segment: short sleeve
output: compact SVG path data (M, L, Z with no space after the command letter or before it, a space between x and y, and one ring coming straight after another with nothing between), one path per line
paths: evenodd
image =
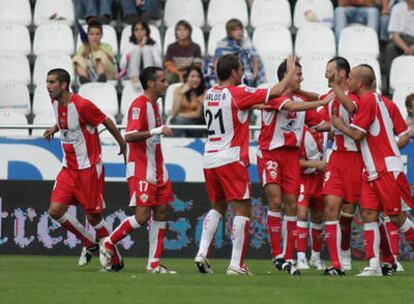
M351 126L367 134L367 132L371 125L374 121L376 117L377 106L373 95L371 94L363 97L358 103L358 108L353 119Z
M241 110L246 110L250 109L254 105L267 102L269 97L269 89L259 89L248 87L239 87L231 89L234 102L237 108Z
M280 96L282 97L274 98L270 99L267 104L268 105L274 110L280 111L282 110L284 105L289 101L291 101L291 99L289 97L285 96Z
M311 127L319 125L324 122L323 118L321 116L317 111L316 109L312 109L305 112L305 124Z
M148 123L146 118L147 116L146 102L140 102L136 100L131 105L128 112L128 118L127 123L126 134L129 133L137 131L147 131L148 129Z
M106 115L94 104L90 101L86 99L83 99L83 101L80 107L79 112L80 119L87 124L91 125L95 127L99 125L106 119Z
M173 54L172 56L173 50L173 44L169 44L171 45L168 45L167 50L164 61L166 62L169 61L173 61Z
M404 26L404 19L401 12L404 10L402 10L402 6L406 5L406 4L402 2L393 6L391 10L390 19L389 17L388 32L391 33L399 33L403 32Z
M399 136L403 134L404 133L408 132L408 127L401 113L396 105L391 101L389 101L388 108L392 122L393 122L393 127L394 135Z

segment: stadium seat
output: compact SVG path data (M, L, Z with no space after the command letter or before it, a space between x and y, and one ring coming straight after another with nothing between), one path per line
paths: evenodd
M20 24L25 26L29 26L32 21L32 16L30 4L30 0L14 0L12 1L0 1L0 23L11 24Z
M125 50L126 47L129 41L129 39L131 35L131 26L128 26L123 29L121 36L120 47L120 54L124 54ZM157 42L160 48L162 47L161 40L161 36L158 28L152 25L150 25L150 36L153 40Z
M165 114L168 116L170 116L172 110L174 98L174 92L176 88L183 85L183 83L174 83L168 87L165 96L165 105L164 110L165 108Z
M308 82L324 84L326 86L328 85L327 81L325 77L326 66L328 61L331 57L329 56L313 55L309 55L301 58L300 63L302 66L302 70L304 82Z
M2 52L0 55L0 81L13 81L20 82L26 85L29 85L31 81L30 67L29 62L27 57L22 54L16 53L6 52Z
M192 40L200 46L202 55L203 57L205 54L205 45L204 36L203 32L200 27L196 26L192 26ZM165 33L164 42L164 46L163 50L164 54L166 54L169 43L170 44L176 41L175 34L175 25L168 28Z
M279 25L287 28L291 26L292 20L290 6L289 2L286 0L255 0L252 5L251 10L250 23L252 27L256 28L257 26L268 25Z
M50 110L48 111L42 112L37 114L34 118L33 121L33 125L47 125L52 126L56 124L56 117L52 108L52 106L49 102ZM35 137L42 137L45 130L46 129L32 129L31 135ZM58 137L59 136L59 132L57 132L54 137Z
M378 35L376 31L366 26L358 25L352 25L354 26L349 26L343 29L340 35L338 47L338 55L343 57L354 56L367 56L375 58L379 57L379 44Z
M163 115L164 114L163 109L163 104L161 96L157 101L158 107L159 107L159 111L161 115L161 120ZM121 124L123 125L127 125L128 119L127 113L128 115L127 111L126 114L123 116ZM128 109L129 107L133 100L131 100L130 104L128 105ZM164 123L164 122L165 121L161 122Z
M26 56L31 53L31 44L30 35L29 31L27 27L21 24L0 24L0 41L3 41L0 45L0 52L17 52L22 54Z
M242 22L245 27L248 25L248 16L247 5L245 0L211 0L209 3L207 13L207 22L208 26L212 27L218 25L224 25L229 20L233 18L237 18Z
M285 56L273 53L263 53L265 54L260 54L265 70L267 81L273 84L278 82L279 81L277 75L277 70L279 66L287 57Z
M100 108L105 114L109 115L116 116L118 112L118 101L116 89L111 84L105 83L100 83L96 82L94 83L87 83L82 85L79 90L79 94L85 98L88 99Z
M414 83L412 82L411 84L401 85L397 86L394 91L392 98L392 99L397 105L400 110L400 111L404 118L407 118L407 110L405 104L406 97L411 94L414 94Z
M180 20L185 20L194 26L200 27L204 26L204 12L203 5L201 0L166 0L164 11L164 25L167 27L175 26L176 23Z
M366 56L358 56L354 57L346 57L349 62L352 68L358 65L363 64L367 64L371 66L374 70L376 78L377 84L377 91L381 91L382 78L381 74L380 65L377 59L372 57Z
M293 52L293 46L292 39L290 31L286 28L278 25L265 25L256 28L253 34L253 43L255 47L259 53L270 53L270 52L286 56Z
M22 113L11 110L4 109L0 109L0 120L1 124L10 125L26 125L27 121L26 116ZM12 137L13 136L28 136L29 134L28 129L0 129L0 136Z
M396 89L397 87L414 83L414 56L399 56L392 61L390 73L389 78L390 76L390 85L391 89Z
M109 143L115 140L110 133L103 124L100 124L97 128L101 142ZM117 122L114 116L112 115L107 115L107 117L111 119L114 123L115 124L117 124Z
M309 80L310 81L304 80L301 85L301 89L305 90L306 91L314 92L321 95L324 94L328 93L330 89L328 86L327 80L324 80L320 79L319 81Z
M293 19L295 28L300 28L305 25L312 24L317 24L326 26L332 28L334 19L334 10L333 6L332 1L328 0L298 0L295 6ZM309 15L310 12L313 12L315 16L307 16L312 20L312 17L316 17L317 20L314 21L309 21L306 17L307 13Z
M37 0L35 4L34 11L33 23L37 26L47 23L58 23L65 24L71 27L74 23L74 8L73 4L71 0L58 0L60 1L53 0Z
M29 91L26 85L22 83L12 82L0 82L0 109L6 109L22 113L27 116L30 112L30 100Z
M125 85L122 92L120 110L121 108L121 114L125 117L128 113L129 107L133 100L134 100L138 97L143 94L143 90L139 87L138 89L130 84L126 84L128 85Z
M295 55L301 58L308 55L322 55L328 57L333 57L336 53L336 49L335 36L332 30L324 26L316 24L308 24L299 29L296 35L295 44Z
M207 53L208 56L213 56L217 47L217 43L222 39L226 37L226 30L224 25L218 25L216 26L215 26L210 30L208 42ZM248 34L245 28L244 30L244 37L248 37Z
M35 88L35 89L33 97L32 112L35 116L44 113L53 113L53 107L52 109L51 99L46 88L46 85L40 85Z
M69 26L62 24L41 24L36 30L34 35L33 48L33 54L37 56L43 53L51 52L61 52L70 55L74 54L74 42L72 30Z
M70 56L66 54L62 53L54 52L47 53L43 53L37 57L34 65L33 78L33 84L36 86L45 86L46 84L47 74L49 70L56 68L62 68L66 70L70 74L71 78L71 82L73 82L74 78L73 64Z
M112 48L114 55L118 55L118 45L116 32L114 28L110 25L105 25L104 23L103 27L103 31L102 42L110 44ZM76 46L76 51L82 44L81 39L80 41L80 36L78 33L77 38ZM86 33L87 31L87 25L84 25L83 27L85 31Z

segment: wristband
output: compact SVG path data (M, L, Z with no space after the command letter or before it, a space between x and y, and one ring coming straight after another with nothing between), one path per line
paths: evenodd
M151 136L155 135L159 135L163 132L162 131L163 126L159 126L161 127L154 128L149 131Z

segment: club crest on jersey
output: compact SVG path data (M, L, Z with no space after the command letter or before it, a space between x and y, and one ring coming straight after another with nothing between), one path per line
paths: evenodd
M258 90L256 88L252 87L245 87L245 91L249 93L254 93Z
M138 120L139 118L140 112L140 108L134 107L132 110L132 120Z
M272 179L275 179L277 176L277 172L275 171L270 171L270 175Z
M144 203L146 203L148 200L148 195L144 193L145 194L141 194L140 197L141 201Z

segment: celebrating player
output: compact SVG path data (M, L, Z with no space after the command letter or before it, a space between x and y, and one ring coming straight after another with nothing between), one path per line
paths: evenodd
M65 69L51 69L47 75L47 89L50 96L57 121L56 125L46 130L43 135L46 140L51 140L56 132L60 131L60 136L63 153L62 165L63 167L57 177L51 196L51 203L48 211L50 216L57 221L65 228L77 236L83 243L84 247L78 265L86 265L90 260L94 251L97 251L98 247L96 242L109 235L105 222L102 217L102 213L105 207L103 196L104 184L104 170L101 158L101 148L97 126L103 123L120 145L120 154L125 155L126 144L114 123L91 102L74 93L69 93L70 75ZM97 241L77 219L67 212L70 204L80 205L84 209L88 220L93 226L96 232ZM119 271L123 266L122 259L117 253L112 258L108 263L108 270Z
M240 84L243 73L243 67L237 56L228 54L219 58L217 65L217 74L219 81L219 85L212 88L207 92L204 101L204 114L207 122L208 134L204 156L204 170L207 192L213 208L209 211L204 221L200 247L195 259L195 264L200 273L213 273L207 258L210 245L219 223L227 208L227 204L230 203L235 213L232 232L233 247L231 261L227 271L228 275L246 275L250 273L244 262L244 256L248 246L251 211L250 195L251 191L247 168L249 164L248 146L249 138L249 109L256 105L265 103L270 99L281 95L293 75L294 63L292 58L288 59L286 77L270 89L257 89L246 87L235 87Z
M140 73L140 80L145 93L133 101L128 112L128 121L125 138L128 145L127 162L127 176L130 193L130 207L135 207L135 214L124 219L120 225L112 232L110 236L102 240L100 246L100 259L102 266L107 268L115 252L114 246L128 234L144 225L151 217L152 211L152 222L149 228L149 255L147 271L151 273L174 273L159 263L163 250L167 219L167 204L174 200L171 182L163 158L161 148L160 135L172 136L172 130L161 124L161 118L157 102L158 98L164 95L168 85L162 69L157 67L147 67Z

